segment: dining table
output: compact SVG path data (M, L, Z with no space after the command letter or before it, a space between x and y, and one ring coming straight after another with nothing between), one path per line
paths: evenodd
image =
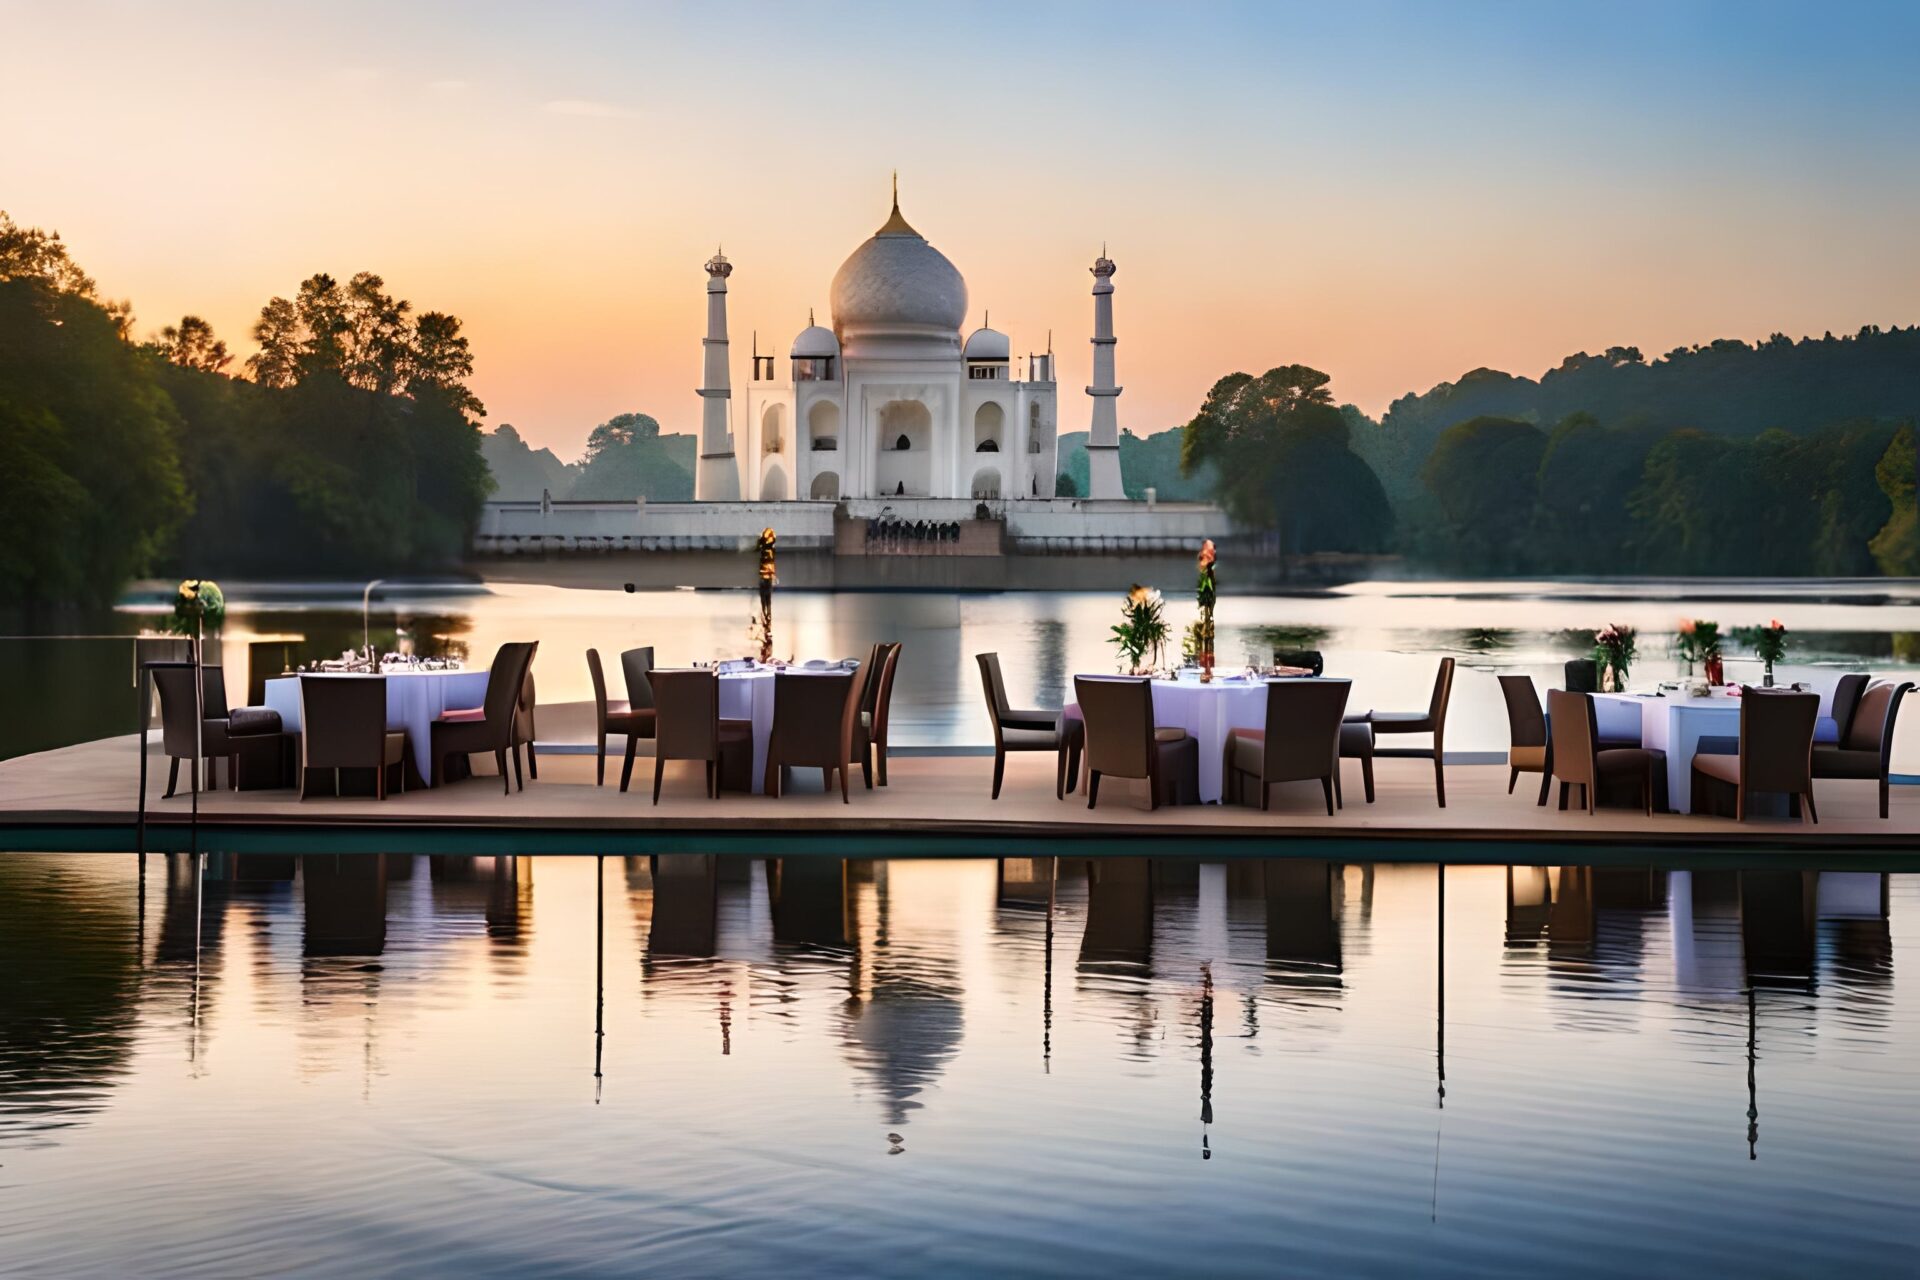
M385 678L388 731L405 731L408 751L419 778L408 785L430 786L433 775L431 755L431 725L445 711L479 707L484 705L489 676L488 670L399 670L380 672L335 672L305 673L305 678L344 680ZM302 731L300 673L265 680L264 704L279 713L284 730L297 733Z
M811 663L777 664L725 664L717 672L719 714L722 719L750 721L752 728L753 757L751 776L752 794L763 794L765 765L774 715L776 678L781 673L802 676L853 674L857 666L816 660Z
M1651 692L1593 693L1596 734L1601 741L1637 741L1641 747L1664 752L1667 772L1669 807L1676 813L1692 813L1691 794L1692 763L1703 738L1739 739L1741 695L1717 687L1702 695L1679 689L1664 689ZM1831 694L1823 695L1822 713L1816 723L1815 741L1837 741L1837 726L1829 715Z
M1201 803L1219 803L1224 796L1224 757L1226 740L1232 729L1266 729L1267 684L1274 682L1316 679L1310 675L1282 676L1219 675L1204 683L1195 672L1185 672L1174 678L1154 678L1151 683L1155 728L1181 727L1198 743L1198 793ZM1067 703L1063 713L1067 719L1082 719L1078 701ZM1139 679L1100 673L1077 678L1102 679Z

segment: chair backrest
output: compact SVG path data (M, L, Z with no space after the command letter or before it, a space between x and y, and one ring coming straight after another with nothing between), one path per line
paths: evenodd
M1848 673L1841 676L1834 689L1831 707L1831 715L1836 725L1838 740L1841 744L1850 746L1851 728L1863 695L1869 687L1871 676L1861 673Z
M535 731L535 713L537 705L537 698L533 673L530 664L523 679L515 710L516 732L531 740Z
M320 676L300 676L302 764L304 768L344 768L377 767L383 762L387 715L386 676Z
M1820 704L1819 694L1775 690L1765 691L1746 689L1742 698L1740 713L1740 755L1742 784L1753 791L1802 793L1811 790L1811 750Z
M604 670L597 649L589 648L586 652L586 656L594 692L596 723L601 738L605 738L608 707Z
M152 675L160 699L163 746L169 756L192 758L196 750L196 739L194 685L191 665L154 667ZM204 718L218 721L227 717L222 667L213 665L202 667L202 700Z
M1565 687L1567 692L1582 693L1598 692L1598 666L1592 658L1577 658L1569 660L1565 663Z
M1351 690L1350 679L1277 680L1267 685L1264 749L1264 776L1269 782L1328 777L1336 765L1342 721Z
M1548 690L1548 719L1552 736L1553 775L1563 782L1594 785L1596 772L1597 732L1590 693L1567 690Z
M976 656L980 666L989 704L990 713L996 728L996 739L998 729L1010 715L1011 709L1006 692L1005 683L997 653L984 653Z
M870 675L864 700L865 708L872 712L870 736L881 737L887 727L896 668L903 646L899 641L880 645L884 653L877 666Z
M1843 726L1840 743L1845 749L1881 751L1889 745L1900 705L1907 691L1913 688L1912 682L1878 682L1866 687L1852 713L1850 722Z
M875 674L876 678L869 680L863 699L862 711L873 711L881 688L877 677L881 665L884 661L888 647L888 642L881 641L874 644L865 663Z
M655 699L656 725L655 753L663 758L687 760L718 760L718 687L716 674L710 669L656 669L648 674Z
M1146 678L1092 678L1076 676L1075 689L1085 727L1088 769L1116 777L1147 778L1154 772L1155 740L1151 682Z
M487 738L502 747L510 746L515 714L529 668L537 650L538 642L508 642L500 646L490 667L486 694L483 704L485 722L488 728Z
M621 652L621 662L630 710L643 710L655 706L649 675L655 664L653 646L644 646Z
M1531 675L1520 674L1516 675L1500 675L1498 679L1505 702L1510 729L1510 746L1515 747L1535 747L1545 745L1547 729L1545 716Z
M768 756L783 763L836 768L851 756L851 725L858 712L860 694L864 692L863 672L804 674L783 671L775 674L774 708Z
M1439 735L1443 732L1455 669L1455 659L1449 656L1440 660L1430 701L1429 717L1433 722L1437 746Z
M1322 675L1324 670L1324 660L1322 652L1316 649L1291 649L1275 648L1272 654L1274 665L1304 668L1311 670L1312 674L1317 677Z

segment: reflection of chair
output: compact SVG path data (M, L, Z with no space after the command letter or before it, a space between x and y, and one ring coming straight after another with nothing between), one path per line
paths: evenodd
M733 769L737 779L751 770L751 721L720 719L718 712L718 681L711 669L657 670L649 673L654 696L655 764L653 803L658 804L666 760L697 760L705 763L707 795L718 800L723 775L729 772L722 763L736 763L744 753L745 769Z
M1061 798L1076 786L1084 727L1080 721L1067 721L1059 712L1010 709L997 653L976 654L989 711L995 749L992 799L999 798L1008 751L1054 751L1056 755L1056 797Z
M854 731L865 686L871 674L867 667L853 673L803 674L780 672L775 675L773 720L766 755L763 791L777 799L785 771L793 766L821 768L825 784L830 787L833 774L838 772L844 804L849 802L848 774L853 754Z
M1198 745L1182 728L1155 728L1151 687L1149 679L1075 677L1075 690L1085 724L1088 808L1094 808L1102 775L1147 780L1150 806L1197 802Z
M310 769L333 769L336 797L339 793L339 771L346 768L375 770L375 799L386 799L388 767L401 766L401 788L404 794L404 770L405 732L387 730L386 676L302 676L299 684L302 723L299 796L305 800Z
M627 791L639 738L654 738L656 721L655 708L634 709L628 701L608 701L603 668L597 650L590 648L586 654L594 691L596 723L596 785L604 785L606 761L606 739L611 733L627 738L620 785L620 791ZM648 695L651 699L651 687L649 683Z
M1842 693L1853 676L1847 676L1835 696L1835 720L1840 724L1840 741L1834 745L1815 745L1811 757L1812 777L1830 779L1876 779L1878 784L1880 818L1889 817L1890 754L1898 714L1905 696L1915 687L1912 682L1865 684L1865 677L1858 677L1864 689L1855 689L1843 716Z
M1267 685L1264 729L1236 728L1230 731L1225 747L1229 802L1238 802L1242 776L1257 780L1261 810L1268 810L1271 785L1283 782L1313 780L1321 782L1328 815L1334 814L1333 777L1337 769L1342 720L1351 685L1349 679L1275 681Z
M1590 694L1549 690L1549 720L1551 735L1551 777L1560 779L1559 808L1566 809L1570 786L1581 786L1581 799L1590 814L1597 812L1600 783L1618 778L1637 780L1648 816L1652 815L1655 802L1655 758L1663 754L1640 748L1600 749Z
M490 668L485 698L480 708L446 712L431 724L432 782L436 787L444 782L445 762L449 756L493 752L503 780L503 791L511 795L514 780L509 776L508 753L512 747L514 719L525 677L537 649L537 642L512 642L501 645Z
M1741 699L1738 755L1731 756L1696 753L1691 762L1696 795L1702 778L1736 788L1735 816L1744 822L1750 797L1753 792L1786 794L1799 797L1809 819L1817 825L1817 812L1812 793L1812 749L1820 701L1819 694L1746 688Z
M1509 794L1513 792L1521 773L1539 772L1543 775L1537 804L1543 805L1547 802L1552 775L1552 759L1546 720L1532 678L1527 675L1500 675L1498 679L1505 700L1510 730L1509 765L1510 769Z
M1437 797L1440 808L1445 806L1444 767L1444 729L1455 665L1453 657L1445 657L1440 660L1428 710L1424 712L1373 712L1368 721L1375 735L1404 734L1432 734L1432 748L1374 748L1373 755L1380 757L1433 759Z

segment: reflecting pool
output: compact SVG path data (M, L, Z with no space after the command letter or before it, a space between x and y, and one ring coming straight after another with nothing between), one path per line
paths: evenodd
M6 854L0 867L0 1272L28 1274L1035 1274L1580 1273L1911 1274L1920 1224L1920 873L1806 872L1770 858L1741 869L1344 864L1313 859L939 859L296 856L133 856Z

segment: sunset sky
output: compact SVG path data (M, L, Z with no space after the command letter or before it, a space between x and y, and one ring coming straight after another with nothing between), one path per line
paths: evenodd
M141 335L193 311L244 354L259 305L314 272L377 271L401 296L466 320L489 418L573 458L593 424L628 409L652 413L670 431L696 427L705 257L726 244L738 382L752 337L782 357L843 258L885 220L889 171L899 169L904 213L967 277L974 325L988 308L1019 354L1056 346L1065 431L1086 426L1091 262L1105 240L1115 260L1121 424L1144 434L1185 421L1217 376L1300 361L1330 372L1336 394L1378 415L1392 398L1484 364L1536 376L1571 351L1634 343L1651 355L1685 343L1920 321L1920 5L975 5L31 5L0 0L10 50L0 82L0 205L22 223L58 229L107 296L131 300Z

